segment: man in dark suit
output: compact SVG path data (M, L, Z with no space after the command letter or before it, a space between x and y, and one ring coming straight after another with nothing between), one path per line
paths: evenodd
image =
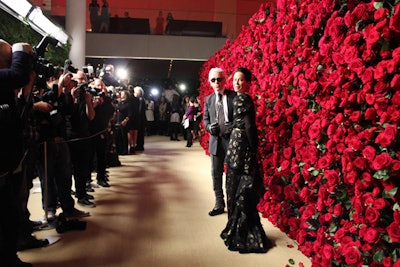
M232 129L233 113L233 98L237 95L234 91L225 89L226 80L226 76L223 70L219 68L212 68L209 72L209 81L211 86L214 90L214 93L205 98L204 111L204 123L206 130L210 133L209 146L209 151L211 158L211 168L213 184L213 188L216 200L214 208L209 213L210 217L224 213L225 204L222 182L224 170L224 162L227 149L229 143L230 133Z
M2 215L0 218L0 266L33 266L29 263L22 262L17 255L17 237L19 222L19 206L21 206L20 199L18 198L22 180L21 168L20 164L23 158L22 135L22 129L21 120L17 110L15 99L15 92L29 82L32 66L32 55L33 51L31 45L24 43L17 43L12 46L5 41L0 39L0 124L2 128L0 132L0 156L1 160L0 165L0 212Z

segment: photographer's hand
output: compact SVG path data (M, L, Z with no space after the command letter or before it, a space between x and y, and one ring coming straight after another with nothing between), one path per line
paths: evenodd
M68 93L70 92L74 85L71 81L72 77L72 75L71 73L67 73L62 75L61 75L58 82L59 88L63 90L64 93Z
M41 113L46 113L50 112L53 108L54 107L50 104L43 101L38 101L40 102L35 102L33 105L33 109L36 111L43 112Z
M17 43L13 44L12 49L13 52L21 51L31 55L33 54L33 50L30 44L21 42L19 43Z
M89 120L93 120L95 115L95 112L93 107L93 103L92 98L93 100L93 95L91 93L87 92L85 92L85 96L84 94L86 105L86 114Z

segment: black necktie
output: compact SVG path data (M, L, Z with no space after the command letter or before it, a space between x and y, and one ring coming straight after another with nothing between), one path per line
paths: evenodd
M218 96L217 109L217 119L220 129L220 135L224 135L223 134L225 131L225 121L224 110L223 105L222 96L219 92Z

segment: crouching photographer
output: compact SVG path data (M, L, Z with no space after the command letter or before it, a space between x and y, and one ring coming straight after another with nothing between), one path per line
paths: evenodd
M32 68L33 52L31 45L24 43L16 43L11 45L5 41L0 39L0 82L1 86L0 93L0 123L3 129L0 133L0 158L2 159L0 165L0 213L4 214L0 218L0 266L33 266L29 263L22 262L17 255L17 238L19 222L18 208L20 205L18 196L22 181L22 178L20 165L23 158L22 141L22 133L21 120L16 108L15 97L16 90L28 84Z

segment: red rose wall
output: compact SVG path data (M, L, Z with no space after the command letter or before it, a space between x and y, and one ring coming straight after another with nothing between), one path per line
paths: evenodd
M398 188L400 184L400 144L398 126L400 119L400 7L399 0L386 1L278 0L276 6L269 3L263 4L233 42L227 41L226 45L205 63L200 72L201 81L200 98L204 97L212 92L207 80L209 68L222 67L230 75L239 66L247 67L253 72L255 79L251 89L257 108L257 119L260 142L259 153L264 172L264 180L267 190L258 207L262 215L298 242L300 251L311 258L313 266L400 266L400 212ZM201 137L201 145L207 150L209 135Z

